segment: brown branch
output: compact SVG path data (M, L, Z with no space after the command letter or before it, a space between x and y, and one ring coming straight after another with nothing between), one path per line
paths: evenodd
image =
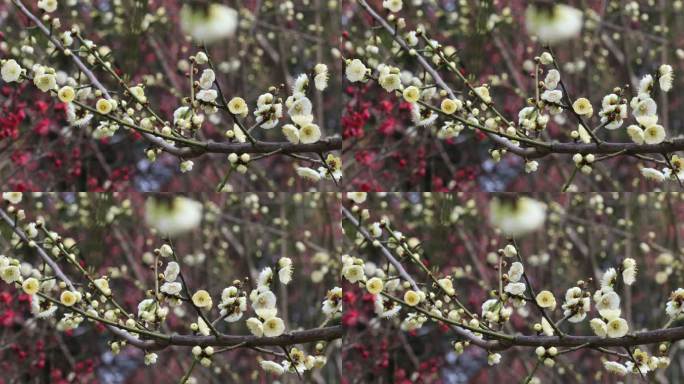
M654 153L669 153L684 150L684 138L680 137L668 140L659 144L640 144L625 142L604 142L600 145L592 143L588 144L580 143L549 143L548 148L538 148L532 153L527 156L530 158L537 158L544 157L552 153L567 154L573 154L577 153L584 154L610 154L621 152L627 155Z
M252 335L232 335L220 334L216 336L172 335L165 341L164 340L154 341L149 343L147 349L154 350L163 349L171 345L178 346L219 346L223 347L240 345L241 348L245 348L271 346L286 346L321 341L330 341L341 338L345 332L341 325L311 329L286 333L276 337L259 337Z
M604 338L597 336L582 336L566 335L562 337L558 336L515 336L510 342L512 346L522 346L535 347L539 346L548 347L554 346L559 347L574 347L587 344L587 348L606 347L626 347L665 342L672 342L684 339L684 326L670 328L639 332L619 338Z
M319 153L342 149L342 138L338 136L334 136L309 144L293 144L289 142L257 142L256 144L246 143L228 143L209 141L205 142L203 149L191 148L184 148L183 155L184 158L200 156L205 153L235 153L239 154L246 153L268 153L276 151L280 154L307 153Z

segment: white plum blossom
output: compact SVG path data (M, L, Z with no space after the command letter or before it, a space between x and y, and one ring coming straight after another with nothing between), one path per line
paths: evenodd
M519 296L523 294L525 292L526 288L526 284L521 282L514 282L508 284L504 287L504 291L511 294L512 295Z
M261 368L265 371L275 375L279 376L283 374L285 370L284 367L276 362L268 360L262 360L260 363Z
M215 72L211 69L208 68L203 71L200 77L199 82L200 87L205 90L209 89L213 86L215 79Z
M660 87L663 92L669 92L672 88L674 77L672 66L664 64L659 67L658 73L659 79L659 83Z
M218 95L216 90L210 89L204 89L202 90L201 90L197 93L196 98L201 101L208 103L213 103L216 99Z
M626 285L631 285L635 282L637 269L636 262L633 258L626 258L623 262L623 270L622 274L623 280Z
M663 126L658 124L655 124L648 127L644 130L644 142L647 144L659 144L663 142L666 138L666 134L665 130Z
M403 6L403 0L383 0L383 4L382 2L383 7L391 12L395 13L400 12Z
M282 257L278 262L279 270L278 272L279 276L279 281L283 284L287 285L291 280L293 271L292 260L286 257Z
M670 296L670 300L666 304L666 313L669 317L674 318L678 318L682 315L683 309L682 303L684 303L684 289L680 288L672 292Z
M560 75L559 71L555 69L551 69L547 74L544 81L544 87L548 90L552 90L556 89L560 81Z
M547 90L542 93L541 98L541 99L550 103L556 104L560 104L563 95L561 90Z
M517 262L512 263L511 267L509 269L508 273L508 277L509 281L514 282L518 282L521 278L523 274L524 270L523 264L520 264L522 263L515 261Z
M172 296L176 296L181 292L182 288L182 287L181 283L177 282L166 282L160 287L160 291L167 294Z
M621 312L620 307L620 297L614 291L610 291L600 296L596 302L596 307L602 317L609 320L613 319L619 316Z
M314 79L314 83L317 90L323 91L327 88L329 76L328 69L327 65L320 63L315 66L314 70L315 74Z
M58 6L58 1L56 0L39 0L37 3L38 8L39 8L43 10L48 13L55 12Z
M2 199L12 204L19 204L22 200L23 195L22 192L3 192L2 195Z
M356 82L361 82L365 80L368 70L361 60L357 59L352 60L347 62L346 69L346 76L348 81L353 83Z
M280 119L283 115L283 106L273 94L269 93L266 93L259 96L257 100L257 108L254 112L254 116L256 117L256 122L259 123L259 127L263 129L271 129L278 125Z
M623 120L627 118L627 106L618 95L613 93L605 96L602 101L602 108L598 115L601 116L601 122L606 129L612 130L617 129L622 126Z
M0 74L3 81L8 82L15 82L19 80L22 72L22 68L13 58L4 62L0 70Z
M590 325L593 331L597 336L602 337L606 337L607 333L607 327L606 323L602 320L598 318L595 318L590 321Z
M164 273L164 277L165 281L170 282L172 282L176 280L180 271L180 268L178 263L174 261L168 263L165 269ZM168 247L168 244L164 244L167 245Z
M653 89L654 81L653 77L650 74L645 76L640 80L638 91L638 94L648 96L652 90Z
M631 125L627 127L627 132L630 137L634 143L639 144L643 144L644 142L644 132L642 128L637 125Z
M438 114L432 110L423 106L418 103L412 103L410 109L411 107L411 117L412 121L416 126L421 127L429 126L435 122L438 118Z
M564 310L564 316L568 316L568 321L575 323L582 321L590 310L590 298L584 295L580 287L572 287L566 291L565 302L562 306Z
M620 376L624 376L628 373L628 369L623 365L617 362L611 361L605 361L604 364L604 368L609 372L616 374Z
M335 287L327 292L326 298L323 302L322 308L322 312L327 316L331 316L342 311L342 289L339 287Z
M653 180L657 182L661 182L665 181L666 177L664 173L658 170L657 169L644 167L645 168L641 168L641 173L646 179Z
M321 176L319 172L311 168L307 167L295 167L295 172L296 170L297 175L305 179L315 182L319 181L321 178Z
M629 329L628 325L626 320L618 317L613 319L608 322L607 327L607 336L611 338L619 338L624 336L628 333Z

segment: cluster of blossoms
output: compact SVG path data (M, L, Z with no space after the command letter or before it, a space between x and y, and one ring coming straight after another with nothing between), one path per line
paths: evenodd
M603 276L600 289L595 292L593 296L600 318L595 318L590 321L591 328L598 336L616 338L625 336L629 329L627 322L620 317L620 299L618 295L613 289L616 283L617 271L612 267ZM506 284L504 290L510 297L504 297L501 303L502 297L487 300L482 306L482 318L492 322L501 324L509 320L513 310L504 306L505 302L509 300L514 308L520 308L526 304L525 293L528 289L526 282L519 282L524 274L524 266L518 261L514 261L511 265L507 273L502 275L502 283ZM565 294L565 301L562 306L563 312L563 319L573 323L578 323L584 320L591 309L591 296L587 289L587 283L583 281L578 281L577 285L568 289ZM535 295L534 302L541 309L552 312L557 308L557 302L552 292L544 290ZM634 284L636 273L636 263L632 258L626 258L623 263L622 270L623 282L628 285ZM532 327L539 333L548 336L556 335L558 323L554 326L548 321L546 317L542 317L541 321ZM536 353L546 366L552 367L555 363L553 359L557 352L555 347L548 348L538 347ZM498 252L506 258L513 258L517 256L518 252L515 246L509 244Z
M609 268L603 275L601 281L601 288L595 292L593 296L600 318L595 318L590 321L591 328L598 336L605 337L621 337L626 335L629 329L627 321L620 317L621 312L620 305L620 298L614 289L617 282L617 270L614 268ZM636 262L631 257L624 260L622 267L622 280L625 285L630 285L635 282L636 270Z
M320 127L314 123L314 117L312 113L312 102L306 95L310 82L308 74L301 74L295 79L291 94L285 101L285 106L291 122L282 126L282 132L289 142L296 144L310 144L319 141L321 137ZM341 160L330 153L325 160L325 165L316 169L300 166L295 167L297 174L302 177L314 181L322 179L331 179L337 181L342 178ZM321 91L327 89L329 75L327 66L323 64L317 64L314 69L314 88Z
M251 317L246 320L247 326L252 333L257 336L275 337L281 335L284 331L284 322L277 316L276 299L275 295L270 289L270 285L273 279L273 270L269 267L260 272L257 282L257 286L249 295L252 306L257 317ZM283 360L280 364L273 361L262 361L261 365L264 370L278 374L288 372L301 374L307 370L322 367L327 359L323 355L311 356L294 347L290 352L290 359ZM278 264L280 268L278 272L279 280L283 285L290 282L292 271L292 261L287 258L281 258Z
M199 90L190 100L191 104L179 107L174 112L174 124L181 132L185 129L198 129L204 121L204 114L208 115L211 122L217 125L221 120L217 113L221 107L229 112L234 122L231 128L225 131L225 136L231 141L238 143L254 142L250 132L256 127L267 130L277 127L283 118L284 107L292 123L283 125L282 133L291 144L310 144L318 142L321 138L321 129L314 121L312 101L306 96L309 89L309 76L301 73L294 81L291 93L284 102L278 95L281 91L275 87L271 87L268 92L260 95L256 102L256 108L253 112L255 123L254 127L247 128L244 124L244 120L249 114L250 110L248 104L242 97L236 96L227 101L223 97L212 66L203 70L197 82L193 86ZM298 175L317 181L322 178L338 180L341 176L341 163L337 157L329 153L325 166L316 171L305 167L296 167ZM329 72L327 65L318 63L314 68L314 88L322 92L328 87ZM251 156L247 154L229 153L228 158L231 168L242 174L247 172ZM191 65L189 70L194 71L196 66L211 64L206 53L200 52L190 58ZM181 169L186 172L192 169L192 161L186 160L181 165ZM149 157L154 158L153 152Z
M297 373L300 375L309 370L320 368L324 366L326 362L326 357L322 355L309 355L298 348L294 347L288 351L289 360L284 360L279 365L277 362L269 360L261 360L260 365L264 371L272 373L275 375L280 375L284 372L290 372ZM318 344L316 347L318 351L322 351L322 344Z
M270 290L270 286L273 276L272 268L266 267L259 275L256 289L252 290L249 296L251 302L255 313L258 316L247 319L247 326L254 335L259 336L275 337L281 335L284 331L284 324L282 319L277 316L278 311L276 307L276 295Z
M627 361L623 364L615 361L605 361L604 366L607 371L620 376L624 376L629 373L640 374L642 375L660 368L661 369L667 368L671 362L668 356L657 356L651 355L637 347L631 354L633 360ZM659 347L659 352L663 353L667 352L667 345L661 344Z

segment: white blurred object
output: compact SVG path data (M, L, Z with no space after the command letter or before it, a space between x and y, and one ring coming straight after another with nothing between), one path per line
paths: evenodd
M208 44L234 35L238 25L238 13L234 8L219 4L211 4L205 8L198 7L194 8L188 5L183 6L180 16L181 26L185 32L191 36L194 40Z
M173 236L190 231L198 227L202 217L202 204L194 200L184 197L177 196L170 199L166 199L148 198L145 204L145 218L147 225L155 229L162 235L169 236Z
M544 224L546 216L546 205L543 203L528 197L513 198L507 197L502 198L493 198L490 204L490 222L493 226L498 228L506 235L515 237L529 233L538 229Z
M526 28L529 34L536 36L544 43L553 44L579 36L582 28L583 20L583 13L579 9L569 6L560 4L549 6L543 6L539 7L531 5L527 8L525 17L526 21Z

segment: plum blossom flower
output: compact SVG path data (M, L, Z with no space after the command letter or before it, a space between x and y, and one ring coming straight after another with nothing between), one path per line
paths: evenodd
M625 336L629 330L629 328L626 320L618 317L609 321L607 325L607 333L608 337L613 338L617 338Z
M295 167L295 170L298 176L316 182L320 180L321 176L319 172L311 168L307 167Z
M277 317L273 317L266 320L263 324L263 330L264 336L269 337L276 337L282 335L285 329L283 320Z
M644 167L645 168L641 168L641 173L646 179L653 180L657 182L663 182L666 178L666 177L663 172L662 172L658 170L657 169Z
M278 376L282 375L284 372L284 367L276 362L268 360L261 360L260 363L261 368L265 371L275 375Z
M312 124L307 124L299 129L299 138L301 143L305 144L309 144L314 143L320 140L321 136L321 132L319 126L311 123Z
M655 124L648 127L644 130L644 142L647 144L659 144L663 142L666 137L666 133L664 127L657 124Z
M593 108L591 103L588 99L584 98L580 98L576 99L572 106L574 111L579 115L581 115L591 117L593 114Z
M293 271L292 262L291 258L284 257L279 259L278 264L280 268L278 272L279 277L279 281L283 284L287 285L291 280Z
M659 77L659 83L660 87L663 92L669 92L672 88L674 78L672 66L664 64L659 67L658 73Z
M607 333L607 327L606 323L602 320L598 318L595 318L590 321L590 325L593 331L597 336L602 337L606 337Z
M13 58L4 62L0 70L0 75L3 81L8 82L14 82L18 81L21 75L22 71L21 67Z
M684 289L680 288L672 292L670 296L670 300L666 304L666 314L672 318L678 318L682 313L684 309L682 303L684 303Z
M556 301L554 295L549 290L545 290L538 293L535 299L536 303L542 308L548 308L552 310L556 307Z
M199 290L192 295L192 302L196 307L201 308L206 308L210 309L213 304L212 299L209 293L205 290Z
M383 4L382 2L383 7L391 12L395 13L400 12L403 6L403 1L401 0L383 0Z
M347 62L345 73L348 81L353 83L356 82L362 82L365 80L368 70L361 60L357 59L354 59Z
M3 192L2 195L3 200L7 201L12 204L19 204L22 200L23 195L22 192Z
M608 372L616 374L620 376L624 376L628 373L628 369L623 365L617 362L611 361L605 361L604 363L604 367Z
M37 3L38 8L39 8L43 10L48 13L51 13L57 10L58 4L57 0L39 0Z

